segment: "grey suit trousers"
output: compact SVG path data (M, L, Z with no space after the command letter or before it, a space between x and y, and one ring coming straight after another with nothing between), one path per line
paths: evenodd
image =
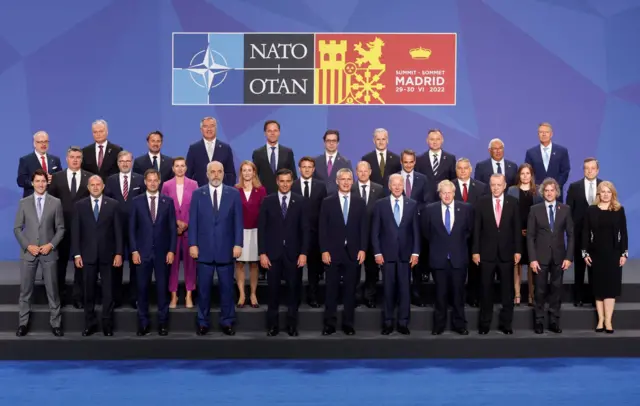
M36 273L39 266L41 267L50 311L50 324L52 328L61 327L61 308L58 288L57 271L57 261L43 261L40 257L36 257L34 261L30 261L22 260L20 269L21 277L21 281L19 301L19 325L28 325L31 311L31 300L34 288Z

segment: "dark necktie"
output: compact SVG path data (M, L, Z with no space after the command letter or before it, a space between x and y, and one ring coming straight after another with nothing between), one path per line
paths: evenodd
M282 214L283 218L286 217L287 210L287 206L286 202L287 196L282 196L282 202L281 206Z
M407 175L406 177L405 186L405 194L407 197L411 197L412 193L412 188L410 176L411 175Z
M129 189L128 180L128 176L126 175L124 175L123 186L122 194L125 201L127 201L128 197Z
M501 174L503 173L502 170L500 162L498 162L496 163L497 167L497 174Z
M104 155L104 149L103 145L99 145L98 162L98 168L100 169L103 163Z
M98 205L99 199L94 199L94 205L93 212L95 221L97 222L99 217L99 207Z
M304 187L304 191L303 193L305 198L309 198L310 196L309 185L309 181L304 181L305 186Z
M362 185L362 197L365 202L366 204L367 202L367 194L366 189L367 185Z
M157 156L154 155L153 158L153 166L155 169L155 170L159 171L158 161Z
M380 156L380 162L379 164L381 177L384 177L384 175L386 164L384 157L384 155L381 151Z
M214 214L216 214L217 216L219 209L218 204L217 189L214 189L213 200L213 206Z
M434 176L437 176L437 172L439 164L437 154L434 153L433 156L433 160L432 167Z
M463 190L462 197L464 202L467 202L468 198L468 191L466 183L463 183Z
M554 226L555 220L554 216L553 205L549 205L549 222L550 228L553 233L554 230Z
M275 173L277 169L276 161L276 157L275 152L276 147L270 147L271 149L270 160L270 164L272 172Z
M71 188L70 192L72 200L73 199L75 199L77 191L77 187L76 172L72 172Z
M151 202L151 209L150 207L151 214L151 218L153 223L155 223L156 219L156 196L150 196Z

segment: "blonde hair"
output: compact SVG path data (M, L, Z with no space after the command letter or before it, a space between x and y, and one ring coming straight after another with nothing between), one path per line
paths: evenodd
M611 191L612 195L608 210L611 211L619 211L622 207L617 197L617 191L615 187L612 182L608 181L602 181L597 187L597 194L595 200L593 204L598 205L601 203L600 198L600 194L603 188L607 188Z
M455 193L456 188L454 183L447 179L440 181L437 187L437 191L439 194L442 190L443 189L447 187L451 188L451 191Z
M240 172L239 181L235 186L238 188L242 188L243 186L242 169L245 165L249 165L253 170L254 174L252 181L252 184L254 188L258 188L262 186L262 185L258 177L257 168L255 164L251 161L250 160L246 160L241 163L241 164L239 168L239 174Z

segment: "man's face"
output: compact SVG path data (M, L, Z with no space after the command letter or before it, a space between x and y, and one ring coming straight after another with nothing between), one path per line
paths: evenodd
M427 138L427 142L429 146L430 150L436 151L440 150L443 143L443 138L441 133L437 131L429 133L429 134Z
M221 185L224 177L223 168L220 164L211 164L208 169L207 176L209 181L212 186L217 187Z
M340 192L345 193L343 194L349 193L353 185L353 178L351 174L347 173L343 173L335 180L338 185Z
M362 183L366 183L370 180L371 170L369 166L363 163L362 163L357 166L356 170L358 179Z
M99 177L94 176L89 180L88 184L88 188L90 193L93 198L99 198L102 194L104 188L104 184L101 178Z
M178 161L174 161L172 169L173 169L173 172L176 176L181 177L185 176L187 167L186 166L186 162L183 160L176 160Z
M123 155L119 157L117 162L120 172L125 173L129 173L131 169L132 165L132 156L127 154L128 155Z
M72 151L67 154L67 155L66 159L68 168L73 171L79 171L82 163L82 153L78 151Z
M291 188L293 181L292 176L288 174L284 175L279 175L277 179L277 183L279 192L283 194L288 194L291 189Z
M555 201L557 196L557 192L555 186L556 185L550 184L545 187L543 191L544 198L547 202L551 202Z
M470 178L472 170L471 167L470 163L465 161L461 161L456 164L456 172L457 178L461 180L466 181Z
M445 186L443 187L442 187L439 193L440 198L443 203L447 205L451 204L453 202L455 194L454 189L450 186Z
M95 123L97 124L93 124L92 129L93 137L95 142L99 144L100 144L104 143L107 139L108 133L108 131L106 127L103 123Z
M553 133L550 127L546 126L543 125L538 128L538 134L540 142L545 146L549 144L553 135Z
M489 153L490 153L492 159L496 161L501 161L504 157L504 146L501 142L497 141L494 141L489 149Z
M374 134L374 144L377 150L380 151L386 150L388 145L388 137L387 133L381 132Z
M327 134L324 141L326 151L331 154L335 153L337 151L339 143L338 140L338 136L335 134Z
M413 155L407 154L403 154L402 157L402 165L403 169L406 173L410 173L414 170L415 164L415 158Z
M315 167L314 163L305 160L300 163L299 168L301 175L302 178L306 179L310 179L314 173Z
M34 137L34 148L41 154L45 154L47 151L49 146L49 142L48 135L47 135L43 133L40 133Z
M492 176L490 179L490 186L493 197L497 198L501 196L505 190L506 186L505 180L503 176L497 177Z
M402 194L404 190L404 185L402 177L394 176L390 181L389 187L392 194L395 198L399 198Z
M148 139L147 143L148 143L149 152L150 152L155 155L160 153L160 152L162 145L162 139L159 134L151 134Z
M280 130L277 124L275 123L271 123L266 126L265 134L267 141L270 145L274 145L278 143L279 138L280 134Z
M154 173L146 175L145 180L144 180L146 188L151 194L155 194L158 191L160 183L160 180L158 175Z
M46 177L40 175L36 175L33 180L32 182L32 186L33 186L36 193L41 195L45 193L47 187L48 181Z
M596 179L598 175L599 171L598 165L597 165L596 161L591 161L584 163L584 177L591 181Z
M202 122L201 128L201 132L203 136L207 141L211 141L215 139L216 138L217 126L217 121L214 119L207 119Z

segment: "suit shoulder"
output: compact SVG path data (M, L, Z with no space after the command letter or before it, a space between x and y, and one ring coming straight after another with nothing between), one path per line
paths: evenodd
M510 201L514 203L514 204L518 204L519 200L519 199L513 196L507 194L505 195L504 196L505 202L508 201Z
M59 204L61 204L61 200L58 198L48 193L47 194L47 199L51 199L54 203Z
M377 157L375 151L370 151L370 152L362 156L362 160L365 161L371 161L374 159L378 160L377 159Z
M487 184L481 181L474 179L472 180L472 184L476 186L476 187L485 188L487 187Z
M442 150L442 156L444 157L448 157L454 160L455 162L455 154L453 154L449 152Z
M484 166L488 164L490 164L490 159L487 159L477 162L476 167ZM505 162L507 162L506 159Z
M118 204L118 201L115 199L109 197L105 195L102 196L104 202L108 202L114 204Z
M413 173L414 178L416 179L420 179L427 180L427 176L421 173L414 170ZM399 173L401 173L400 171Z
M109 142L109 147L119 152L123 150L123 149L124 148L117 144Z
M147 197L145 192L136 196L131 200L134 202L135 202L139 200L146 200Z
M326 187L326 183L324 181L317 179L313 178L312 180L312 184L315 186L319 186Z
M160 193L160 197L163 202L165 202L173 204L173 200L174 201L172 197L168 195ZM142 194L144 195L138 195L141 196L146 196L146 194Z
M119 172L114 174L113 174L107 177L107 181L109 182L109 181L113 182L114 181L119 181ZM133 180L133 175L132 177ZM133 174L133 172L131 173Z
M383 189L383 185L382 185L378 183L374 182L371 181L371 186L374 187L381 189Z
M262 152L266 150L266 147L267 146L263 145L259 147L254 149L252 152L252 156L256 156L255 155Z
M518 165L517 166L516 162L509 160L505 159L505 163L508 164L512 165L517 167Z
M304 200L304 197L300 194L292 192L291 193L291 199L293 202L294 198L299 200L302 201Z

